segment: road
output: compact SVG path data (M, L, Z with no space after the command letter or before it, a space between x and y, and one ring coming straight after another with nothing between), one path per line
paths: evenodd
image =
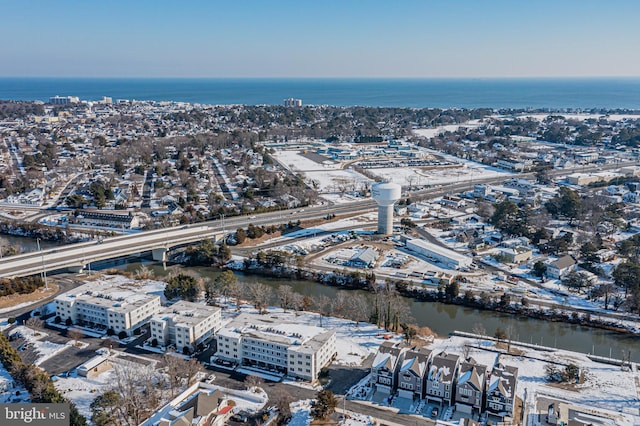
M279 224L297 220L309 220L322 218L329 213L339 215L362 213L377 208L374 200L368 199L341 205L323 205L290 211L286 210L246 216L239 216L204 222L190 226L169 228L104 239L104 244L98 248L91 243L79 243L37 253L14 256L5 259L0 266L0 277L10 277L31 275L45 270L50 271L70 267L84 266L87 262L110 259L149 250L167 248L177 245L196 242L202 239L225 234L240 227L245 227L250 223L257 226ZM482 183L488 184L503 182L508 176L500 176L452 183L448 185L408 192L404 195L413 199L433 198L449 193L456 193L471 189L475 184ZM553 170L548 173L552 176L565 175L575 171L587 172L619 168L636 162L604 166L585 166L571 169ZM510 174L510 177L533 178L535 173Z

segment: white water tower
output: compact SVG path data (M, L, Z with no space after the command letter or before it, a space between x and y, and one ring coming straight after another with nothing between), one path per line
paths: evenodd
M373 184L371 191L372 197L378 205L378 227L377 234L388 235L393 233L393 204L401 198L401 186L397 184L386 182L379 183Z

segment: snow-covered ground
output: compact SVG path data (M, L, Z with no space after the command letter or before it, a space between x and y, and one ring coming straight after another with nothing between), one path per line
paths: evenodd
M319 163L304 156L300 150L281 150L277 149L272 155L283 165L293 171L299 172L317 170L332 170L339 169L341 164L338 162L328 159L322 163Z
M519 356L505 354L503 349L499 349L493 341L454 336L446 339L436 339L428 347L437 352L445 351L461 355L465 352L465 345L470 345L469 354L480 364L488 366L490 370L497 362L518 368L518 380L515 394L521 399L528 395L528 403L533 402L533 395L541 395L554 397L588 407L612 412L619 416L616 425L640 425L640 416L637 409L640 399L636 382L638 375L635 364L633 371L624 371L618 366L601 363L593 361L584 354L561 350L543 350L512 344L512 347L521 351ZM585 381L573 387L560 387L546 382L545 366L551 362L565 365L572 363L579 366ZM359 395L357 387L363 387L363 381L350 390L351 395ZM404 404L400 397L392 404L400 406ZM371 393L366 393L367 399L371 399Z
M302 400L296 401L290 404L290 408L292 416L287 426L306 426L310 425L312 419L310 413L312 400L306 399L308 400ZM371 417L357 413L349 412L347 418L341 418L339 424L343 426L361 426L374 425L375 423Z
M65 344L58 344L45 340L48 335L41 331L32 330L32 329L25 326L17 326L11 333L20 333L29 345L32 346L39 356L33 365L39 365L43 362L69 348L72 342Z
M90 378L78 376L74 369L68 377L58 377L55 382L55 387L62 393L64 397L68 399L76 405L80 413L89 419L92 413L90 407L90 405L97 396L111 388L114 377L113 370L106 371L97 376Z

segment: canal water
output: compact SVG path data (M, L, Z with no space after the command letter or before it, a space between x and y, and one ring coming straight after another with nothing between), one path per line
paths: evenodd
M636 362L640 362L640 337L628 335L600 329L558 322L552 322L453 305L434 302L420 302L406 298L404 300L417 325L429 327L440 336L446 336L454 330L472 332L475 324L482 324L488 335L493 336L497 328L507 329L512 324L516 334L513 339L528 343L571 350L605 357L622 358L622 352L631 352L631 359ZM109 262L99 265L92 265L92 269L116 268L134 272L143 264L154 271L156 277L162 277L176 271L186 270L203 277L213 279L220 274L220 270L203 267L186 267L175 265L165 267L161 264L137 259L122 259L115 262ZM314 282L298 280L285 280L240 273L235 273L239 281L246 283L260 282L275 289L282 285L289 285L298 293L309 296L323 294L333 299L339 291L355 291L322 285ZM369 292L354 290L368 297L373 297ZM277 305L275 293L271 304Z

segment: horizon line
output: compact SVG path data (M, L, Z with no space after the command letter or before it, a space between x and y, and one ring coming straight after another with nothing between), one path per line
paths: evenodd
M240 77L234 76L8 76L0 76L0 79L142 79L156 80L165 79L182 79L186 80L190 79L245 80L495 80L499 80L567 79L640 79L640 75L604 75L582 76L422 76L418 77L398 76L314 76L247 76Z

